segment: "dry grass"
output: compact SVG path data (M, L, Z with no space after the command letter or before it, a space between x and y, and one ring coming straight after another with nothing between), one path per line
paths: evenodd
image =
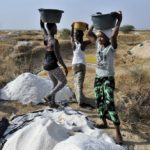
M150 109L150 101L149 103L150 95L150 87L149 89L150 81L150 73L148 69L143 67L136 65L128 69L128 74L121 74L116 77L116 86L118 90L117 89L116 95L116 99L117 107L118 109L122 120L129 124L130 124L134 127L133 130L137 124L140 124L146 127L146 126L150 126L149 118L150 114L148 110ZM150 132L149 131L145 137L149 138L148 137L150 134ZM140 132L143 130L136 130Z
M137 44L145 40L149 40L150 32L140 32L137 34L132 33L130 34L120 34L118 40L118 48L116 58L116 91L115 96L116 100L117 108L121 117L121 120L131 125L135 128L139 127L135 130L141 132L142 130L138 125L145 126L145 131L150 124L149 119L149 109L150 105L149 101L150 97L150 91L149 87L150 83L150 73L148 69L150 63L149 59L137 59L128 53L129 50ZM3 87L7 83L18 76L20 74L24 72L29 71L34 73L41 69L42 64L42 60L44 56L44 49L42 41L42 37L41 33L37 31L31 32L26 32L24 31L16 35L12 35L2 42L1 40L0 51L1 54L0 59L1 64L0 69L0 87ZM20 114L35 110L44 107L42 106L35 106L31 105L25 106L15 102L0 102L0 116L9 116L13 113ZM85 80L84 87L84 92L85 96L89 98L90 102L94 100L93 86L95 74L95 69L88 67ZM12 53L14 45L21 40L30 41L34 41L35 44L32 46L29 54L25 54L28 48L25 47L19 51L23 51L23 54L18 55L20 59L19 60L17 56L12 59L8 56ZM69 40L64 40L60 39L60 44L61 52L66 61L71 61L72 57L72 50L71 45ZM86 59L88 63L95 63L95 48L92 44L86 51ZM68 81L68 85L73 89L74 88L73 81L73 73L71 67L69 67ZM73 105L74 109L77 105ZM0 35L5 33L0 32ZM92 112L94 115L96 113ZM89 112L90 117L91 116Z
M12 45L3 43L0 42L0 53L2 58L3 58L7 57L12 48Z
M24 105L18 102L14 101L0 101L0 116L3 117L1 116L9 118L13 116L14 115L20 115L30 112L35 111L41 109L45 107L45 105L31 105L33 104Z

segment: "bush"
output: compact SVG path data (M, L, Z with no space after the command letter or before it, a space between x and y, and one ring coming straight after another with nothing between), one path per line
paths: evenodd
M122 120L129 123L144 123L145 125L149 125L150 123L148 120L148 116L150 115L150 112L146 111L150 108L150 100L149 102L150 96L150 90L149 86L150 80L150 75L147 69L144 68L138 65L136 65L129 69L129 74L118 76L117 77L116 88L117 86L119 90L120 89L116 94L117 103L117 107L120 113Z
M60 38L64 39L68 39L70 35L71 31L68 29L64 29L60 30Z
M120 31L125 32L123 33L128 33L134 30L136 28L134 26L130 25L125 25L121 27L120 26Z

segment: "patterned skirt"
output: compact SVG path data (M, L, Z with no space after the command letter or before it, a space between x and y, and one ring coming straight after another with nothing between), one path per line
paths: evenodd
M95 79L94 88L95 97L96 97L97 110L100 118L105 118L110 120L116 125L120 125L120 121L115 109L114 98L115 81L115 80L113 76L107 77L97 77L96 75Z

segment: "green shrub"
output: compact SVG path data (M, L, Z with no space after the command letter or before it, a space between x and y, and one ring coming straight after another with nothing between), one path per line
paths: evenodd
M70 35L71 30L70 32L70 30L65 28L65 29L60 30L60 38L64 39L68 39Z
M121 27L120 26L120 31L125 32L123 33L128 33L134 30L136 28L134 26L130 25L125 25Z

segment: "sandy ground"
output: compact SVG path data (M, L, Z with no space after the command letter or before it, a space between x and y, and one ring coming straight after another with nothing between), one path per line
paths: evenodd
M150 150L150 142L142 138L137 134L133 133L129 126L125 124L121 124L121 131L123 138L123 146L128 150ZM100 123L101 121L98 116L96 110L97 109L81 108L76 104L71 104L71 108L72 107L77 110L84 112L91 120L97 123ZM112 122L108 121L109 128L108 129L104 129L105 133L106 132L115 139L115 129ZM88 100L91 101L92 101L93 100ZM91 103L93 102L89 102Z
M123 138L124 141L123 146L127 148L127 150L149 150L150 148L150 142L145 140L146 139L141 138L138 134L132 132L132 131L129 126L125 124L121 124L121 131ZM25 105L19 104L21 103L7 101L5 102L0 101L0 116L6 116L10 118L16 114L23 114L29 112L35 111L41 109L43 109L48 106L44 105L39 105L35 106L31 105ZM86 108L82 108L77 105L77 103L73 103L69 104L69 106L76 110L83 112L93 121L97 123L99 123L101 122L98 116L95 108L88 107ZM109 120L108 122L109 128L103 130L106 132L115 139L115 129L113 125ZM86 102L91 104L94 105L94 100L92 99L88 98L84 100L86 101Z
M131 130L130 126L124 123L122 123L121 126L121 130L124 142L123 146L127 148L127 150L150 150L150 142L142 138L137 134ZM39 109L42 109L46 107L46 105L31 105L33 104L27 105L23 105L17 102L13 101L0 101L0 117L5 116L9 118L16 114L23 114L29 112L35 111ZM84 93L86 97L85 100L85 102L92 105L93 107L95 104L94 102L93 85L95 75L95 71L93 70L93 66L89 66L87 70L85 82L84 87ZM69 104L69 106L76 110L84 112L90 119L97 123L100 123L100 120L98 116L95 108L88 107L84 108L79 107L77 104L78 103L73 103ZM108 122L109 126L109 128L104 130L109 134L109 135L115 138L115 130L113 124L110 122ZM69 67L69 73L67 78L68 80L68 84L73 90L73 73L71 69L71 67Z
M10 116L16 115L23 114L35 111L47 107L46 105L31 105L33 104L27 105L23 105L17 102L13 101L0 101L0 118L4 116L10 118L12 117ZM131 126L128 125L122 122L121 127L121 131L123 136L125 148L126 146L128 150L150 150L150 141L147 141L144 139L138 134L137 134L131 130ZM127 55L127 50L132 49L134 45L133 42L140 44L142 41L149 40L150 34L150 32L145 31L147 32L144 32L140 33L140 36L130 34L121 36L119 38L118 58L117 59L119 63L123 60L125 64L126 62L127 64L128 58L123 56L125 55L123 54ZM84 87L84 92L87 99L84 100L87 101L85 102L94 104L93 84L95 75L95 70L94 72L93 67L89 67L87 70L85 82ZM78 107L77 103L73 103L69 105L76 110L79 110L87 114L92 120L96 122L100 122L100 120L97 115L96 110L97 109L93 109L85 108L85 109ZM138 55L143 57L141 58L149 58L149 49L150 48L145 45L142 47L136 47L136 53L138 50ZM68 48L66 46L66 41L64 41L64 56L66 59L70 59L71 57L69 56L73 53L71 53L69 44L68 43ZM73 90L73 74L71 70L71 67L69 67L69 73L67 78L68 80L68 84ZM110 121L109 124L110 128L105 130L107 133L114 137L115 137L115 131L112 123ZM115 69L119 71L115 74L127 74L126 69L122 69L121 64ZM139 59L135 62L137 63L137 62L142 65L148 59ZM1 35L0 38L2 38L9 43L10 40L6 39L10 36L8 34L8 36L3 33L5 36ZM149 59L148 62L146 66L144 66L147 70L149 67ZM27 36L22 34L22 39L26 39ZM92 50L88 52L94 54L96 52ZM34 34L33 36L33 40L36 38ZM20 40L20 34L17 39ZM42 40L42 36L40 36L41 41ZM18 35L18 32L14 34ZM65 49L69 49L69 51L65 51L67 50ZM70 64L70 61L66 62ZM134 61L134 59L130 61ZM2 49L3 51L3 46Z
M132 131L131 126L124 123L122 123L121 126L121 132L123 137L124 143L124 147L128 148L126 149L129 150L150 150L150 141L148 141L144 139L139 135ZM93 65L88 64L88 68L86 74L85 82L84 83L84 93L86 97L85 99L85 103L91 104L93 107L95 104L93 89L93 86L95 74L95 66ZM87 108L83 108L79 107L76 103L72 104L70 106L75 109L83 112L92 120L97 123L100 123L101 121L98 116L95 108L93 109ZM115 129L113 125L113 123L108 121L109 125L109 128L104 130L106 131L106 132L115 139ZM68 82L68 83L71 88L73 88L73 82L70 81L73 81L73 74L70 67L69 71ZM127 73L125 69L118 66L116 69L116 75L125 74ZM148 67L146 66L145 66L146 68Z

